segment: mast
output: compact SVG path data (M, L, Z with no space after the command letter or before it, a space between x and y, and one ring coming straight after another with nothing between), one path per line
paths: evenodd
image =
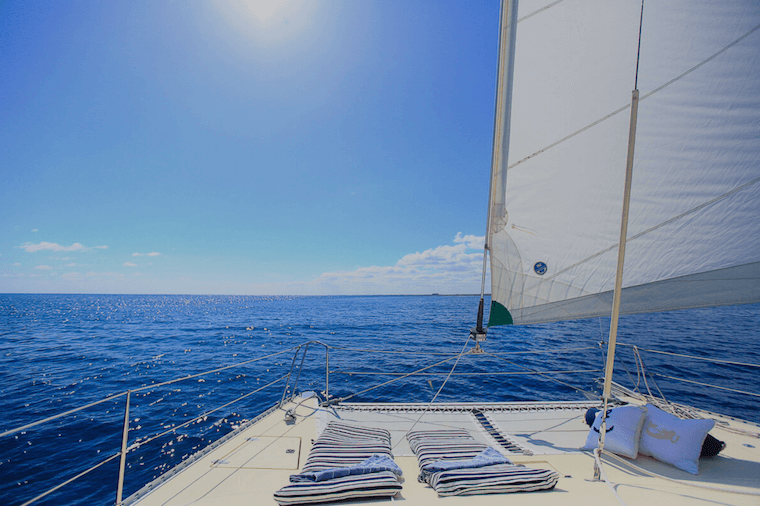
M643 0L641 6L640 23L634 88L632 92L631 111L624 191L616 275L609 337L607 353L603 391L604 404L600 431L599 450L603 450L606 428L606 417L610 395L615 353L617 332L620 308L625 251L630 201L636 132L639 91L637 86L641 39L641 31L643 20Z
M479 342L484 341L486 337L486 330L483 326L484 300L488 253L495 230L504 219L506 214L505 202L506 180L510 132L511 110L517 19L518 0L502 0L500 12L499 39L499 62L498 67L491 172L487 221L487 229L485 239L480 299L478 308L476 328L471 329L470 336L476 343L476 349L479 350Z

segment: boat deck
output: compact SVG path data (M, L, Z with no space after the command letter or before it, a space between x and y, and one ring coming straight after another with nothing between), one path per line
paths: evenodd
M435 491L416 479L419 469L405 438L407 430L458 428L466 430L476 439L500 449L515 463L557 471L561 478L553 491L509 495L525 505L616 504L617 500L606 483L593 480L594 457L591 453L577 450L584 444L589 430L584 421L585 410L596 404L589 402L482 404L437 404L423 415L426 405L402 404L349 404L332 407L319 407L317 398L298 399L239 429L207 451L143 488L123 503L143 506L204 505L276 505L272 494L288 483L289 475L298 473L319 433L333 419L357 425L384 428L391 432L394 457L404 474L403 489L392 501L411 505L432 505L438 502L450 506L504 504L505 495L488 495L439 498ZM710 432L728 446L719 456L700 460L700 474L695 476L641 455L633 462L636 466L669 478L703 485L760 491L760 427L710 413L717 426ZM758 505L760 497L695 488L647 475L619 461L603 456L604 468L609 480L618 484L617 492L627 505L659 505L702 504ZM296 415L295 422L287 423L283 414L291 408ZM385 500L361 501L361 504L389 503Z

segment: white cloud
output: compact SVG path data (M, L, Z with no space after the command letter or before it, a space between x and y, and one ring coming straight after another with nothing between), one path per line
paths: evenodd
M50 266L46 265L39 265L35 267L35 269L40 270L48 270L52 269Z
M484 237L470 235L462 236L460 232L454 239L454 245L443 245L420 252L405 255L392 266L378 266L364 267L348 272L327 272L310 282L263 285L251 287L256 293L279 294L313 294L318 295L341 294L349 295L402 294L475 294L480 292L482 270Z
M32 229L32 232L38 232L38 229Z
M137 267L137 264L130 262L126 262L122 265L124 266L131 267Z
M153 257L160 256L160 253L158 252L144 253L137 253L137 252L132 254L133 257L140 257L144 256Z
M458 232L454 239L454 242L459 243L465 244L468 248L472 249L476 249L483 250L485 242L485 236L480 236L468 235L462 236L460 231Z
M45 242L40 242L39 244L35 244L28 242L21 245L20 247L26 251L31 253L43 250L62 251L80 251L86 248L80 243L75 243L70 246L63 246L55 243Z
M12 265L17 266L21 266L21 263L17 262L16 262Z
M70 246L65 246L49 242L41 242L37 244L27 242L19 246L27 252L32 253L39 251L46 250L60 252L64 251L68 252L77 251L84 251L93 248L89 248L79 243L74 243ZM105 249L109 246L97 246L96 249Z

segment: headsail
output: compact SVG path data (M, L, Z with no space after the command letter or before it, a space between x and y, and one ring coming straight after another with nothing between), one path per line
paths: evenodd
M615 277L622 191L627 148L630 93L636 62L640 1L611 2L599 1L579 10L578 2L521 2L517 35L509 162L502 160L496 177L508 177L503 212L492 202L488 244L491 258L492 294L490 326L506 323L522 324L610 315ZM760 12L752 2L732 1L693 6L693 2L648 0L644 16L639 78L640 102L621 312L625 314L760 301L760 77Z

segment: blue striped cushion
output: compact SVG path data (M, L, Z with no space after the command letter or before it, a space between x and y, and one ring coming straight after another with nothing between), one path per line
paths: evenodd
M559 475L554 471L538 469L532 469L521 466L508 464L499 464L479 468L444 471L431 474L427 483L441 496L526 492L553 489L558 481Z
M357 464L374 455L385 455L392 459L390 434L387 430L359 427L336 422L331 422L314 443L302 472L313 472L335 467L343 467Z
M347 499L378 497L391 497L397 494L402 487L397 478L392 472L386 471L383 472L342 477L318 482L294 483L282 488L274 494L274 498L279 505L310 504L337 501Z
M442 471L426 475L424 480L441 496L526 492L551 489L555 487L559 477L558 473L547 470L527 468L523 466L508 464L498 464L474 468ZM419 431L407 433L407 438L413 451L417 457L420 468L434 461L451 461L471 459L488 447L484 444L479 443L464 430Z
M337 422L331 422L314 443L301 473L315 472L338 467L345 467L361 463L373 455L383 455L392 459L390 432L380 429L359 427ZM402 487L397 478L392 472L385 471L359 475L353 475L316 482L307 482L293 483L280 489L273 497L281 505L322 503L348 499L376 497L391 497L398 493Z

